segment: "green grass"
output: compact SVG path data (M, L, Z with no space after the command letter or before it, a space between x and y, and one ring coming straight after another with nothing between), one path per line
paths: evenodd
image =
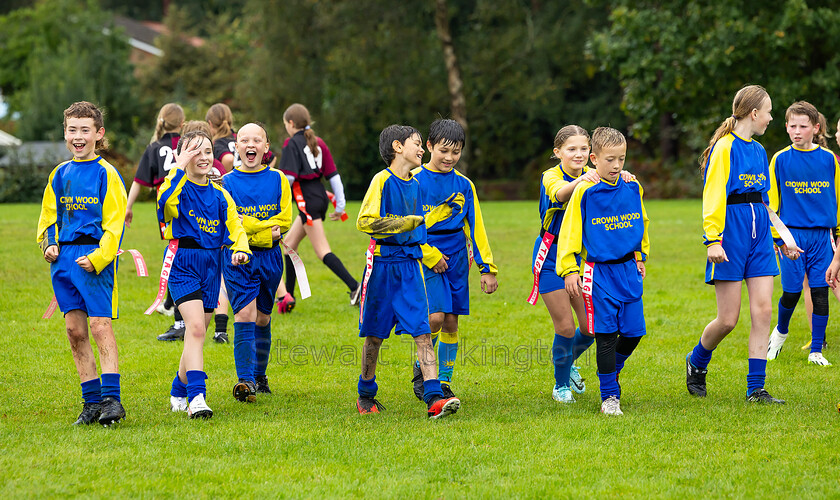
M361 342L357 335L357 310L348 306L346 288L316 259L308 242L301 246L315 296L300 302L290 316L273 316L273 333L284 349L274 349L268 372L274 393L247 406L229 396L235 377L231 345L206 344L205 350L209 402L215 413L211 421L194 421L168 410L169 385L180 355L181 343L160 343L153 338L168 327L168 317L142 315L156 291L156 277L138 278L128 257L119 270L120 318L116 323L124 400L129 419L114 429L70 427L80 409L80 389L59 313L48 321L40 318L51 296L48 268L33 241L39 207L32 205L0 205L0 279L5 303L0 311L0 409L0 497L99 497L329 497L370 496L447 498L468 497L840 497L839 460L835 445L840 418L833 406L840 398L840 325L835 316L829 327L826 357L837 365L827 368L808 366L800 346L809 339L803 311L795 314L790 337L779 359L768 364L768 389L788 404L777 408L744 403L749 318L745 308L740 324L716 351L709 376L709 396L703 400L689 397L684 386L684 358L714 314L714 290L703 283L704 259L698 201L649 201L652 253L647 269L645 304L648 333L622 373L622 419L601 416L593 354L581 359L588 388L575 405L561 406L550 399L553 380L549 351L553 326L543 305L529 306L531 252L538 227L536 202L484 203L483 211L499 272L499 292L488 297L479 293L477 272L471 276L472 315L461 319L462 344L453 387L464 403L457 415L436 423L426 420L424 407L410 392L412 342L394 336L387 342L378 376L379 398L389 409L379 416L358 416L354 404ZM139 249L157 274L163 246L156 236L151 204L140 204L122 247ZM327 223L333 250L355 275L361 274L366 239L349 223ZM338 349L332 363L312 357L319 349Z

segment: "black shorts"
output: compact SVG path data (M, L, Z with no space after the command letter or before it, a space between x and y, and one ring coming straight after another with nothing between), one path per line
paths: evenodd
M318 219L325 220L329 202L324 187L319 178L311 180L298 180L304 200L306 211L313 220ZM301 211L299 214L303 223L306 223L307 219L306 215Z

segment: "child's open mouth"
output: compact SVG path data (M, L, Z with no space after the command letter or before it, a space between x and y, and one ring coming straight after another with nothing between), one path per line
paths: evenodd
M246 158L247 158L249 162L253 162L256 158L257 154L256 151L247 151L246 154Z

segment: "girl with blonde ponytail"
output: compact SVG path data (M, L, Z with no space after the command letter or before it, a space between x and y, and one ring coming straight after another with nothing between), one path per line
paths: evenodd
M701 170L704 175L703 206L703 223L705 244L707 248L706 283L714 285L717 304L717 317L706 326L698 343L686 358L686 382L689 393L701 397L706 396L706 372L714 349L734 329L740 314L742 281L746 282L749 297L751 318L746 401L761 403L785 403L770 395L764 388L772 307L773 277L780 273L775 257L768 210L769 166L766 150L751 137L764 134L771 120L772 101L765 89L757 85L748 85L737 92L732 105L732 114L721 123L701 157ZM794 249L785 249L789 256L795 253Z
M286 175L292 187L293 194L297 203L300 217L296 218L284 239L287 245L296 250L301 240L308 236L319 259L346 284L350 293L350 305L358 305L360 286L336 255L332 253L324 231L323 222L326 218L329 199L321 180L322 176L329 180L335 199L335 211L328 216L334 221L346 219L344 189L329 149L322 139L316 136L311 126L312 122L309 112L305 106L295 103L286 109L283 116L284 124L289 137L284 144L278 168ZM283 313L290 312L296 303L293 296L296 278L291 259L286 255L286 283L281 282L278 291L278 312Z

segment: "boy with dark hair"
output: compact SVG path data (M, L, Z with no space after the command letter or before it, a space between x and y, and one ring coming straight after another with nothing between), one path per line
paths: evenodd
M366 256L366 266L360 301L360 336L365 338L362 357L362 370L358 382L357 408L360 414L377 413L385 408L375 399L378 387L374 378L380 346L396 325L396 334L406 333L414 337L423 378L424 400L428 405L428 418L441 418L457 411L461 401L454 397L444 398L439 381L428 321L428 309L420 260L422 255L421 245L426 243L426 221L440 220L451 216L454 207L460 208L454 196L424 218L419 182L411 175L411 168L421 165L423 152L421 134L411 126L391 125L382 131L379 142L380 154L388 167L374 176L363 201L357 221L357 229L372 236Z
M73 159L59 165L51 172L44 194L36 237L46 261L50 263L52 283L58 305L65 316L66 332L81 383L83 399L83 410L73 425L88 425L98 421L104 427L125 418L125 410L121 404L117 346L111 320L118 317L116 280L117 256L123 234L127 200L124 184L117 170L98 155L95 150L107 148L102 112L93 104L84 101L75 103L64 111L64 135L67 149L73 154ZM99 352L102 373L100 381L88 332L88 321Z
M565 278L566 291L573 297L583 294L589 331L595 334L597 350L596 356L602 401L601 412L608 415L622 415L619 401L621 393L618 377L625 363L646 332L642 300L645 261L649 252L648 220L642 200L643 191L638 181L626 182L619 175L624 165L626 153L626 140L619 130L601 126L592 134L590 159L600 177L600 182L581 181L575 189L570 200L560 229L557 253L557 274ZM580 270L575 257L586 249L586 261Z
M465 200L463 210L449 218L427 227L427 244L422 246L426 294L429 305L429 319L433 347L439 338L438 359L438 372L444 397L454 397L450 385L458 349L458 317L469 314L469 291L468 272L474 259L481 275L481 290L488 294L495 292L498 286L496 278L497 271L487 237L475 187L469 179L454 168L460 159L465 141L465 133L460 124L450 119L437 119L431 125L426 145L431 154L430 162L411 171L420 184L423 212L427 213L454 195L460 194ZM423 378L419 361L415 361L413 372L414 393L420 399L423 395Z

